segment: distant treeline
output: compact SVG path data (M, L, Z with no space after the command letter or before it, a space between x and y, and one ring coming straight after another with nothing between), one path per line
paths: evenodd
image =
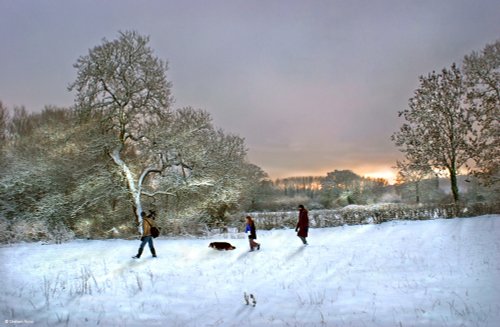
M395 185L389 185L387 180L379 178L369 178L360 176L349 170L336 170L325 175L327 176L309 176L280 179L274 181L266 180L262 182L256 193L250 209L254 211L271 211L288 210L295 207L300 203L305 205L311 209L330 209L341 208L348 205L368 205L377 203L432 204L446 204L454 202L450 193L449 180L445 178L434 177L415 182L401 182ZM458 176L459 187L463 195L461 203L490 202L498 202L500 196L493 186L483 186L475 176Z

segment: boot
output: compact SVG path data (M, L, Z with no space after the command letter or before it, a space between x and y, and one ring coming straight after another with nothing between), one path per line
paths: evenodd
M143 250L142 248L139 248L137 255L132 257L132 258L137 259L139 259L142 254Z
M151 248L151 250L152 256L156 258L157 257L156 253L155 248Z

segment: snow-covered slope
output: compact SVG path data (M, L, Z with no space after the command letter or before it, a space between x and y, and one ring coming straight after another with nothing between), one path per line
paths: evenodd
M140 241L111 240L103 241L80 240L60 245L20 244L0 248L0 275L2 282L0 301L0 323L28 323L33 326L350 326L499 326L500 319L500 215L473 218L424 221L395 221L379 225L349 226L310 230L309 246L303 246L293 230L258 231L258 240L263 245L260 251L248 253L246 238L226 239L222 237L206 239L155 239L159 258L151 258L148 249L140 260L132 260ZM229 241L238 248L234 251L220 252L207 248L212 240ZM256 295L256 307L244 303L243 292Z

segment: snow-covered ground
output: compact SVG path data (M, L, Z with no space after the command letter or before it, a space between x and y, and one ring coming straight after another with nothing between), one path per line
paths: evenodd
M261 251L249 253L246 239L217 237L206 239L155 239L159 258L151 258L148 247L140 260L132 260L140 241L115 240L95 241L80 240L60 245L20 244L0 248L1 264L0 316L2 325L61 326L357 326L500 326L500 215L492 215L473 218L423 221L394 221L378 225L349 226L310 230L309 246L303 246L293 230L258 231L258 241L262 243ZM238 248L234 251L220 252L207 248L212 240L229 241ZM256 295L256 307L244 303L243 292Z

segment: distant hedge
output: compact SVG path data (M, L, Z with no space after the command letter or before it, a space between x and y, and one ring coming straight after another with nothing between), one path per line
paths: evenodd
M343 225L376 224L394 220L425 220L442 218L465 217L470 217L488 214L500 214L500 204L484 203L476 203L465 205L416 205L394 204L358 205L351 205L340 209L330 210L309 210L310 226L314 228L334 227ZM294 228L298 218L298 211L286 211L281 212L255 212L234 214L216 226L211 226L201 220L161 217L157 222L162 229L161 237L201 237L219 234L221 237L228 238L242 237L239 233L244 232L246 214L252 216L256 222L258 230L266 230L288 228ZM51 228L37 220L29 223L23 221L9 222L0 216L0 243L15 243L23 241L41 241L59 243L67 241L75 237L74 232L61 225L56 228ZM89 238L123 238L134 239L138 238L136 231L119 231L115 227L107 235L89 236Z
M451 204L447 205L415 205L395 204L359 205L350 205L340 209L330 210L309 210L310 226L314 228L331 227L346 225L369 224L377 224L393 220L427 220L440 218L469 217L490 214L500 214L500 205L488 203L477 203L464 206ZM298 215L297 211L290 212L261 212L249 213L254 219L258 225L258 229L292 228L295 227ZM237 222L242 220L242 216L238 217L232 217L230 226L238 226Z
M482 203L476 203L463 206L457 206L453 204L445 205L416 205L394 204L359 205L350 205L340 209L309 210L310 226L314 228L334 227L343 225L376 224L394 220L426 220L442 218L469 217L491 214L500 214L500 204ZM245 225L245 216L249 215L254 218L258 229L265 230L288 228L294 228L297 222L298 216L298 211L282 211L280 212L252 212L235 214L227 218L224 225L214 226L209 226L203 222L183 219L166 219L164 223L163 236L207 236L217 234L229 238L234 238L235 234L244 231Z

